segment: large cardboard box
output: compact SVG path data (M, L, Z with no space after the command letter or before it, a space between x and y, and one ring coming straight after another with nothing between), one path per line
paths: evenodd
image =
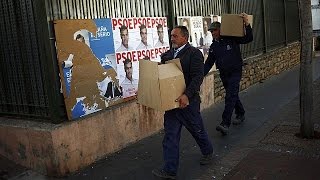
M141 104L154 109L162 111L165 111L179 107L179 103L174 101L184 93L186 87L184 77L182 71L181 65L179 59L168 61L170 62L166 64L162 64L158 65L158 63L153 61L145 60L139 60L139 74L138 97L138 102Z
M221 23L220 34L224 36L230 36L243 37L245 34L244 25L242 17L239 16L239 14L223 14L221 18ZM252 27L253 20L253 16L252 15L248 15L248 19L251 26Z

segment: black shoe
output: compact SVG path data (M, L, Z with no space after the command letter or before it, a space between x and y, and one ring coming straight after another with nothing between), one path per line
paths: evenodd
M153 171L152 169L152 174L155 176L162 178L169 179L176 179L176 175L172 174L169 173L163 170L154 169Z
M223 135L227 135L229 130L229 127L225 125L220 124L220 126L219 124L216 128L216 130L221 132Z
M232 125L238 125L242 123L245 119L245 116L243 115L237 115L235 119L234 119L232 123L234 124Z
M207 165L211 163L212 163L213 159L213 153L210 154L204 155L203 155L200 160L200 165Z

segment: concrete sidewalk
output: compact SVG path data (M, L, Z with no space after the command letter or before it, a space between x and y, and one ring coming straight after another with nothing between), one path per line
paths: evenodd
M314 98L313 97L314 103L313 122L315 122L315 135L314 139L304 139L299 136L300 127L299 110L299 97L296 98L286 106L282 108L281 112L268 122L268 124L275 124L273 129L266 134L256 145L251 146L250 151L246 157L235 167L228 173L224 179L306 179L320 179L319 169L320 165L320 99L318 98L320 95L320 78L314 82L313 94Z
M295 137L294 134L298 133L299 127L299 66L289 71L284 72L265 81L255 85L246 90L241 92L240 96L246 109L246 119L245 123L239 126L232 126L228 136L223 136L215 130L215 126L220 123L222 113L224 106L223 102L216 104L202 112L205 125L209 135L214 145L216 156L216 161L210 166L199 166L200 151L190 134L184 128L180 144L180 165L178 175L178 179L182 180L207 179L270 179L268 175L276 163L280 163L272 160L271 165L260 163L266 161L266 159L258 159L264 154L272 159L282 157L286 160L297 158L295 161L289 162L309 163L310 157L315 159L313 167L318 167L320 151L319 146L319 140L303 140ZM163 132L161 132L138 142L118 152L103 159L73 175L59 179L96 180L104 179L113 180L123 179L138 180L143 180L156 179L151 175L151 170L162 166L162 143ZM314 99L314 119L317 124L320 124L320 98L315 98L320 96L320 59L318 56L314 62L314 72L313 74L315 82ZM21 179L25 180L30 179L36 180L45 179L56 179L45 177L31 171L28 171L12 179ZM252 171L249 170L256 167L262 167ZM285 166L289 173L290 166ZM252 174L252 172L262 172L259 174ZM285 172L281 166L281 172ZM278 179L273 176L271 179ZM274 170L270 173L274 174Z
M254 115L241 127L236 127L242 130L251 132L246 138L242 138L236 145L232 147L228 153L224 153L216 164L207 169L205 173L197 179L300 179L308 179L309 175L316 172L319 166L311 166L308 171L302 169L309 168L301 162L313 164L310 159L316 159L319 164L320 146L320 140L315 139L311 140L300 139L294 135L299 132L300 123L299 120L299 99L298 95L299 81L299 68L297 68L270 79L261 84L249 89L246 94L242 94L242 99L245 99L245 105L247 108L247 114ZM314 106L313 120L316 124L316 128L319 132L320 116L320 102L319 98L320 94L319 63L319 57L314 62L314 69L313 73L314 81ZM290 174L296 167L302 168L299 173L291 174L297 176L286 176L283 174ZM264 156L270 157L269 161L262 161ZM278 104L287 100L288 103L281 105ZM288 166L295 163L300 166ZM238 132L238 137L244 132ZM262 110L254 111L254 108ZM249 98L249 96L254 96L254 98ZM269 105L269 101L274 102ZM312 174L313 177L318 174ZM277 96L277 100L273 99ZM259 114L262 111L266 112ZM245 127L250 126L250 128Z
M245 140L238 144L238 146L231 149L230 153L226 154L216 165L209 168L207 172L202 176L199 179L230 179L296 179L319 179L320 155L320 125L320 98L316 98L320 96L320 78L314 82L314 106L313 121L315 121L316 139L301 139L296 136L299 131L300 124L299 119L299 97L297 97L288 104L284 106L262 126Z

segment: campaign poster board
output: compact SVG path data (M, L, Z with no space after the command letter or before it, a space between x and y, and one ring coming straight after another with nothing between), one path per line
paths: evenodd
M67 114L69 120L76 119L126 101L126 98L134 96L137 90L137 85L139 72L139 68L138 60L147 58L156 61L160 61L160 54L169 49L169 46L153 47L156 45L158 34L156 24L161 21L165 27L163 31L164 40L168 43L168 35L166 18L157 17L153 18L146 18L127 18L127 21L133 22L130 27L129 33L133 34L129 41L134 49L126 51L116 51L120 46L120 33L116 22L120 22L119 19L113 19L109 18L99 19L73 20L58 20L54 21L55 34L56 38L57 57L60 73L61 84L65 102ZM147 27L150 46L143 49L137 49L137 44L141 40L139 31L137 31L142 23ZM131 65L131 73L133 78L129 84L124 83L121 87L121 83L125 82L126 72L124 68L124 62L127 57L130 58ZM123 92L127 87L127 92Z
M135 95L138 88L139 72L139 60L143 59L147 59L153 61L160 62L160 55L170 49L169 42L168 32L167 21L166 17L142 17L140 18L116 18L112 19L113 31L114 37L115 53L119 82L123 92L123 98L127 98ZM130 76L130 70L128 70L127 65L129 59L132 63L132 79L131 83L128 79Z
M196 17L191 17L190 20L191 24L191 28L190 32L189 32L193 41L192 40L192 45L197 48L202 50L202 46L199 44L203 44L203 17L201 16L194 16ZM202 41L201 43L199 42Z
M211 33L208 29L209 29L211 22L212 24L211 17L203 17L203 43L200 43L201 46L205 49L207 50L205 51L204 50L204 54L207 54L208 51L207 51L209 49L213 39Z
M177 24L183 26L187 27L189 34L190 35L188 40L191 45L198 48L202 51L203 37L203 17L201 16L178 16L177 19Z
M177 24L181 26L185 26L188 30L190 35L188 39L188 42L192 45L193 43L191 33L191 16L178 16L177 19Z
M221 24L221 16L217 15L210 15L211 19L211 22L220 22Z

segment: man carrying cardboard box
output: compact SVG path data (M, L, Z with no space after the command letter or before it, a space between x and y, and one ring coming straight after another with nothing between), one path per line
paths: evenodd
M247 14L243 13L239 15L243 18L246 32L244 36L242 37L220 36L220 22L215 22L210 25L209 32L210 30L214 39L211 45L209 50L209 54L204 66L204 75L207 75L214 63L216 63L216 65L219 70L221 79L226 92L225 101L225 107L224 111L222 115L222 120L221 124L216 127L216 130L221 132L224 135L228 134L230 123L231 125L231 118L234 110L235 110L236 118L232 123L236 125L243 122L245 118L245 111L241 102L238 95L239 91L239 87L240 81L242 77L242 71L243 61L241 55L240 48L239 44L245 44L251 42L253 39L252 31L251 27L249 23Z
M164 127L165 133L163 141L163 146L164 164L163 168L159 170L155 169L152 172L155 176L168 179L175 179L179 163L179 144L182 125L188 130L195 139L201 150L202 156L200 160L200 164L204 165L211 162L213 153L213 148L203 124L203 121L200 112L200 98L199 93L203 78L204 65L203 62L204 60L201 51L191 46L188 42L189 33L186 27L182 26L176 26L171 33L171 40L173 48L161 55L161 63L165 63L167 61L179 57L182 68L186 86L184 93L175 101L179 102L180 107L178 108L166 111L164 115Z

